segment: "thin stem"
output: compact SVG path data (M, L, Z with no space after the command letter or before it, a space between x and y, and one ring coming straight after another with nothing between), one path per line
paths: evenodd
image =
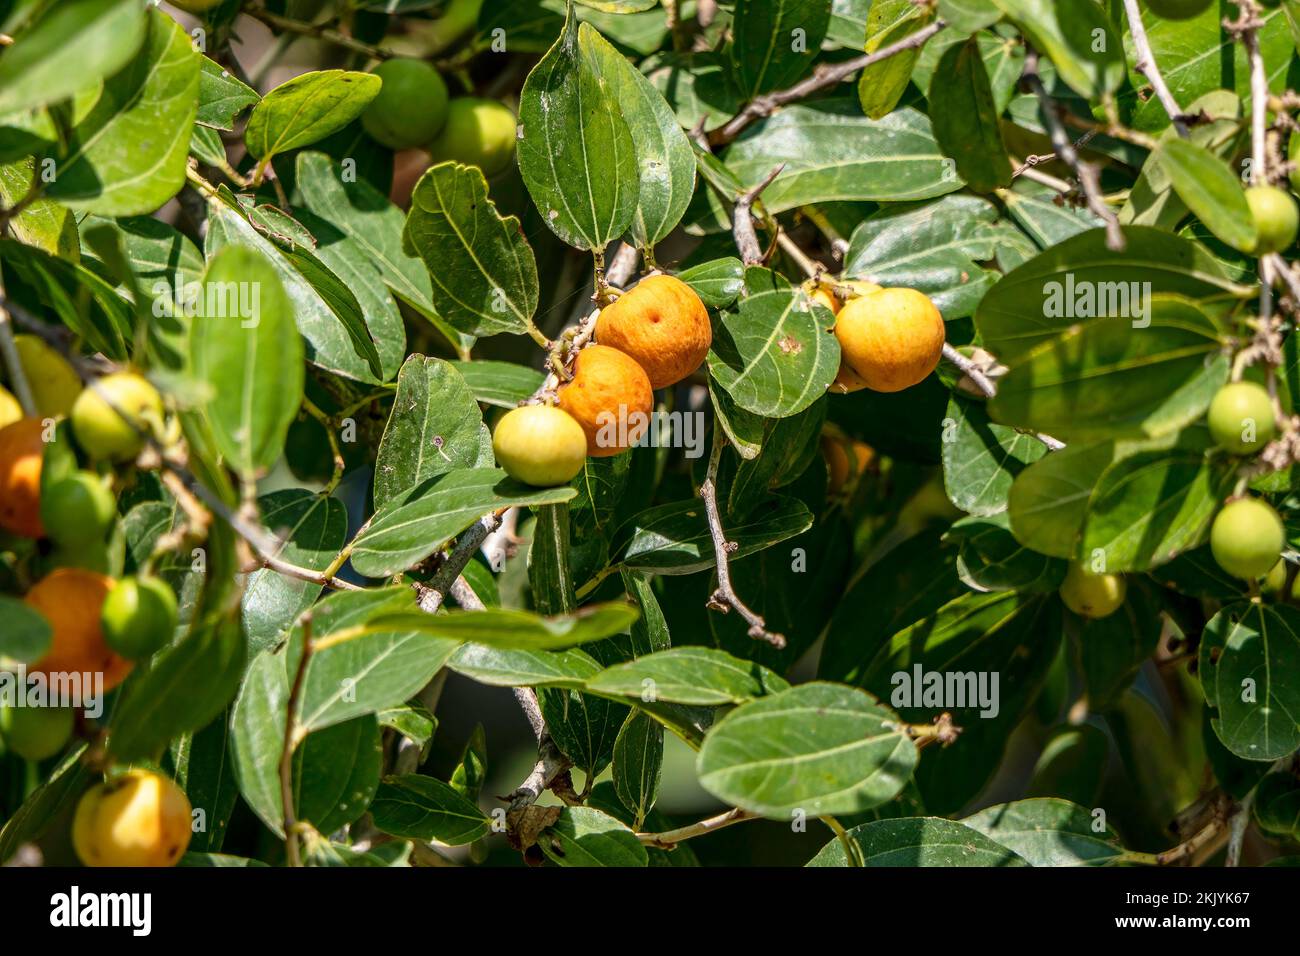
M0 351L9 374L9 380L18 401L25 415L30 417L37 415L37 409L32 391L16 347L9 311L5 306L5 293L2 274L0 277Z
M658 832L640 832L636 834L638 841L644 845L670 850L681 842L711 833L740 822L756 819L758 815L739 808L734 808L701 821L671 830Z
M279 15L259 7L244 7L243 13L279 31L315 38L374 59L389 59L398 55L394 51L358 40L323 24L312 24Z
M786 164L783 162L776 165L766 176L735 199L732 224L734 240L744 263L750 265L761 263L765 257L756 235L751 209L764 189L782 172Z
M865 863L860 846L848 833L834 816L825 816L820 819L834 832L846 855L846 864L851 867L865 867Z
M279 769L286 854L289 866L295 867L302 866L298 844L296 812L294 802L292 774L293 756L297 746L305 735L300 724L301 699L308 664L314 649L312 622L312 612L309 608L301 617L302 635L302 644L300 656L286 707L286 723Z
M706 516L714 547L718 585L705 606L725 613L733 608L749 625L748 633L751 638L765 640L777 649L782 649L787 645L784 636L768 630L764 618L753 611L739 598L733 587L729 571L729 555L739 546L727 540L721 522L716 497L716 483L721 454L725 441L721 427L715 422L714 441L706 476L699 493L705 504Z
M1147 79L1172 122L1178 135L1184 139L1190 135L1187 126L1182 117L1182 111L1160 72L1154 53L1145 30L1137 0L1124 0L1125 10L1136 52L1135 69Z
M303 409L321 424L325 431L333 460L333 473L331 478L322 493L327 496L335 490L342 479L346 465L336 433L336 423L314 403L308 398L303 398Z

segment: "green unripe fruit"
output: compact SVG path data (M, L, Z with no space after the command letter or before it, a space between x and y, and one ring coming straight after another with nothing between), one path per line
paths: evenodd
M99 477L89 472L79 471L56 481L42 492L40 509L42 522L47 537L60 546L70 548L102 542L116 515L116 503L112 494Z
M1268 573L1261 585L1261 590L1267 594L1281 594L1285 587L1288 574L1288 563L1284 558L1279 560ZM1297 588L1300 588L1300 578L1297 578L1291 589L1291 597L1296 597Z
M394 57L381 63L372 72L383 80L381 90L362 115L362 124L368 134L380 143L393 149L404 149L428 143L443 128L448 112L448 91L444 80L432 65L421 60Z
M476 26L483 0L451 0L439 18L427 25L427 40L430 53L439 53L446 49Z
M46 759L60 752L71 738L74 727L74 713L71 708L22 706L18 707L2 706L0 710L0 733L8 750L27 760L38 761Z
M1067 607L1076 614L1091 619L1104 618L1115 612L1124 602L1127 587L1124 577L1118 574L1093 573L1076 562L1072 562L1059 589L1060 597Z
M1163 19L1170 20L1180 20L1189 19L1204 13L1215 0L1147 0L1147 6L1150 11Z
M1300 832L1300 781L1292 774L1284 772L1274 772L1264 776L1255 789L1254 816L1261 829L1271 833L1289 835Z
M1257 498L1243 498L1228 503L1215 518L1211 530L1210 544L1214 558L1223 570L1236 577L1246 580L1254 580L1267 573L1274 567L1285 544L1285 532L1283 524L1276 511L1266 502Z
M152 384L136 373L122 372L105 376L83 389L73 405L70 418L77 442L93 459L129 460L139 453L145 442L142 432L148 434L163 421L163 406L161 397Z
M434 163L450 161L479 166L487 177L503 171L509 165L515 148L517 124L515 116L507 106L495 100L466 97L452 99L449 105L446 123L441 132L428 146Z
M165 645L173 635L177 622L177 604L175 595L165 582L155 577L123 578L107 595L101 609L101 625L104 638L109 647L123 657L133 660L145 658Z
M566 484L581 471L587 455L587 441L585 433L576 420L561 409L547 405L530 405L513 409L501 418L493 434L493 448L497 462L512 478L540 488Z
M1255 453L1274 439L1276 432L1276 421L1272 401L1266 389L1257 384L1249 382L1235 382L1221 388L1212 401L1207 414L1208 425L1212 438L1219 447L1233 454L1246 455Z
M1253 252L1258 255L1276 252L1290 247L1295 241L1300 224L1300 211L1290 193L1276 186L1260 185L1247 188L1245 195L1258 231L1258 239Z

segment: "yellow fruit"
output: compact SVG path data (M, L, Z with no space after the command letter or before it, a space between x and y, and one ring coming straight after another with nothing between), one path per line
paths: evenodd
M614 348L598 344L585 347L575 359L573 379L558 389L559 407L572 416L586 435L588 456L606 457L618 454L637 442L649 427L649 415L653 407L653 392L647 374L636 361Z
M44 537L44 531L40 515L40 490L44 448L42 419L26 418L0 429L0 528L28 538Z
M811 299L816 303L830 310L833 314L837 314L840 307L840 303L834 294L827 289L819 285L811 286L810 282L809 294Z
M587 438L580 425L568 414L556 407L547 405L530 405L516 408L506 413L498 423L493 434L493 447L497 463L512 477L527 484L539 487L549 487L568 483L582 470L587 453Z
M71 413L72 426L78 443L92 458L125 461L135 457L145 445L144 433L151 433L163 420L163 406L160 394L147 380L135 373L121 372L104 376L85 388L74 403Z
M112 578L92 571L65 567L52 571L29 590L24 599L26 603L41 613L50 623L53 632L49 652L28 669L33 673L102 673L104 691L114 688L128 675L133 665L114 652L105 641L101 623L102 605L115 584Z
M600 312L594 336L600 344L614 348L631 357L646 371L653 389L668 387L687 377L703 362L712 342L712 331L707 310L699 297L689 285L672 276L656 275L643 280Z
M515 149L518 120L510 109L496 100L467 97L459 97L451 100L448 106L447 119L440 133L428 146L433 162L453 161L480 167L486 176L491 176L503 170L509 165Z
M842 361L836 376L828 390L836 394L848 394L868 387L866 380L860 376L846 363Z
M851 300L843 306L837 318L835 332L841 346L844 361L866 382L867 387L879 392L897 392L923 381L938 365L945 339L945 330L942 316L928 297L914 289L892 288L882 290Z
M1059 591L1062 600L1071 611L1086 618L1099 619L1114 613L1124 602L1126 591L1126 582L1122 575L1091 572L1078 563L1071 562Z
M1 385L0 388L0 429L20 420L23 416L23 411L21 405L15 396Z
M29 384L38 417L59 417L68 415L83 386L81 378L65 357L38 337L24 334L15 336L15 345L19 353L21 364Z
M175 865L188 847L191 837L191 805L184 792L171 780L158 774L141 770L131 770L124 774L96 785L80 799L73 822L73 846L82 863L92 867L162 867Z

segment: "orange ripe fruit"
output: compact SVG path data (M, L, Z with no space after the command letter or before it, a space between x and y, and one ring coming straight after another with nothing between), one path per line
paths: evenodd
M601 344L619 350L634 359L647 373L653 389L668 387L682 380L701 365L711 345L712 331L708 313L702 301L689 285L672 276L656 275L643 280L600 312L596 326L594 339Z
M842 359L837 375L828 390L835 394L849 394L867 387L866 381L860 376ZM814 283L810 280L805 286L814 302L828 308L837 317L842 307L841 302L832 290L825 286ZM882 290L880 286L865 280L847 280L836 284L837 288L853 290L847 301L851 301L855 298Z
M591 345L580 351L575 361L573 379L558 389L558 406L578 422L586 436L588 456L606 457L618 454L637 442L647 429L653 405L653 390L645 370L633 359L619 350L603 345Z
M865 382L868 388L882 392L900 391L921 382L937 367L945 340L945 326L940 312L926 295L914 289L888 288L851 300L840 310L835 328L844 360Z
M51 646L47 654L29 668L32 673L73 672L98 672L103 674L103 688L106 692L124 680L134 665L113 651L106 642L101 628L101 608L115 582L105 575L79 568L63 567L53 571L34 585L25 596L25 602L40 612L49 622L53 630Z
M0 528L28 538L44 537L44 530L40 516L40 490L44 445L42 420L37 418L24 418L0 429Z
M865 443L838 435L824 434L821 439L822 452L828 466L828 495L834 496L847 487L852 487L865 472L875 457L875 450Z

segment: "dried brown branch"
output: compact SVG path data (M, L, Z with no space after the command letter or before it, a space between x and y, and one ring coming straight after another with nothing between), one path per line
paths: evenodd
M1188 138L1189 132L1182 111L1160 72L1156 59L1145 30L1137 0L1124 0L1126 14L1136 53L1134 68L1146 78L1173 124L1176 131L1181 138Z
M759 264L765 259L765 254L758 240L751 211L763 190L780 174L786 164L782 162L774 167L763 179L736 198L734 206L732 227L734 239L742 260L747 265Z

